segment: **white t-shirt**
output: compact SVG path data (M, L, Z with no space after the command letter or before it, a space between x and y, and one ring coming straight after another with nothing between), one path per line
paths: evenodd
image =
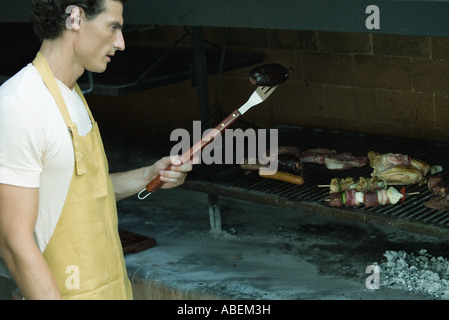
M55 101L45 85L38 71L33 65L29 64L6 82L0 88L0 183L29 188L39 188L39 209L34 236L39 249L43 252L49 242L61 213L67 194L74 168L74 153L72 139ZM92 124L83 102L75 90L71 90L61 83L57 81L73 122L77 124L80 135L85 135L90 131Z

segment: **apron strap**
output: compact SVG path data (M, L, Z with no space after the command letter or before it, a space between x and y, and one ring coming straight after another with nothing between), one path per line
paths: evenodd
M77 145L80 139L76 124L72 121L66 105L54 76L44 56L39 51L32 63L36 67L49 91L53 97L65 122L71 133L75 155L75 166L77 174L82 176L86 171L83 159L83 153L78 151ZM87 110L93 126L94 124L94 120L86 101L77 83L76 86L76 90L80 96Z
M83 102L89 115L90 119L92 123L93 125L95 121L90 109L82 91L79 86L78 83L75 83L75 89L79 95Z
M55 101L66 124L71 130L74 124L72 121L67 109L66 105L59 88L52 72L44 56L39 51L32 63L36 67L40 74L46 86L55 100Z

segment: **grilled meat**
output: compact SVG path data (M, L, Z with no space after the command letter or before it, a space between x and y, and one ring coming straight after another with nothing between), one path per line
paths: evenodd
M402 185L415 184L421 184L426 182L425 176L430 172L430 165L424 161L413 159L408 155L388 153L387 154L383 154L372 151L369 151L368 156L370 165L373 169L371 176L386 180L390 184L398 184Z

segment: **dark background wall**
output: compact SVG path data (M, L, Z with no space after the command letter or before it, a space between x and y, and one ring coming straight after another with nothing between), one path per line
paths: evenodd
M324 128L391 136L449 142L449 95L449 39L432 37L349 33L230 28L228 32L226 51L261 53L264 57L264 63L275 62L294 68L293 75L267 101L246 113L242 119L246 124L240 123L235 126L251 126L267 128L279 125L291 125L318 128ZM150 143L154 140L160 142L169 141L169 133L176 128L192 129L192 121L200 119L197 94L190 81L183 82L118 97L89 95L88 100L104 132L141 139ZM209 75L210 100L212 105L219 87L217 105L222 112L217 118L223 117L245 102L254 89L248 82L248 72L255 66L249 66L224 73L220 82L217 75ZM127 44L149 46L170 46L183 32L183 27L163 27L127 36ZM204 28L204 35L207 40L222 45L224 32L222 28ZM179 47L188 48L193 44L188 37Z

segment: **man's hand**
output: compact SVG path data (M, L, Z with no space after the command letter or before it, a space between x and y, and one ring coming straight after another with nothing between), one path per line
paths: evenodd
M176 187L184 183L186 177L188 172L192 170L192 163L182 163L179 156L168 156L161 159L154 163L148 175L148 181L153 180L156 176L160 175L161 181L166 182L160 187L163 189L168 189Z
M166 156L155 162L152 166L144 167L130 171L114 173L110 174L114 187L115 194L117 201L121 200L136 194L146 187L146 185L159 175L164 183L161 188L166 189L174 188L184 183L187 173L192 170L192 163L182 163L179 156Z

